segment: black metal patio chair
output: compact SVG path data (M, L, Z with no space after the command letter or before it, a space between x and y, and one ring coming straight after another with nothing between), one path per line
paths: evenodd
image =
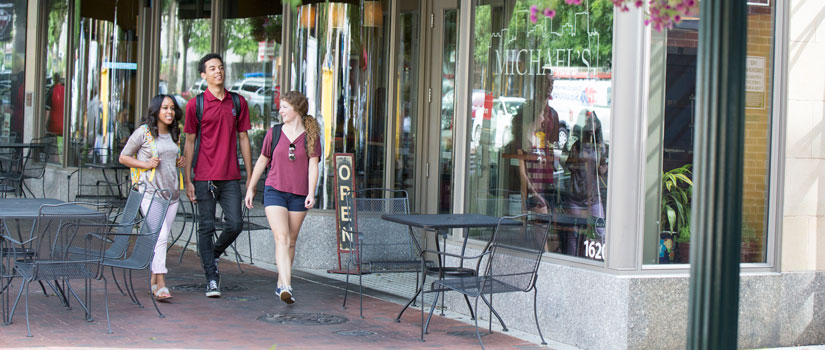
M122 259L125 255L130 245L131 233L141 220L138 216L146 188L146 184L142 182L131 187L124 206L113 222L102 224L94 229L107 232L110 238L109 244L104 253L104 259ZM113 280L116 286L122 295L128 294L120 287L113 267L110 268ZM74 247L69 253L82 255L91 253ZM103 208L108 208L108 205L99 205ZM107 213L111 210L106 210Z
M108 334L112 332L109 320L107 282L102 275L101 263L106 239L104 231L102 236L92 230L81 230L82 225L88 224L95 225L105 223L105 215L97 211L93 203L64 203L54 205L45 205L41 206L28 239L21 241L7 235L2 236L5 242L13 244L15 247L6 251L12 254L9 262L13 264L14 273L22 279L19 291L9 313L10 324L21 297L25 290L25 305L27 336L31 337L28 301L29 284L35 281L48 283L61 297L61 305L70 309L69 294L73 297L84 310L86 321L92 322L91 309L92 279L103 279ZM72 286L71 280L84 280L84 296L83 301ZM79 256L69 253L73 248L96 253ZM85 210L78 212L79 206L89 206Z
M117 232L108 234L114 237L122 236L135 239L131 251L122 257L114 258L103 257L102 265L107 267L123 269L125 288L133 303L142 308L135 291L131 273L136 270L143 270L148 268L154 256L154 250L167 213L170 202L171 194L168 190L156 190L153 195L152 200L142 222L138 233L127 232L123 233ZM152 302L161 319L165 317L161 312L153 296ZM126 272L128 270L128 278Z
M69 193L71 186L72 178L76 178L75 194L72 200L79 201L85 201L97 203L107 203L111 204L115 207L122 207L125 199L120 196L121 189L128 185L128 180L119 178L109 179L104 178L102 170L89 168L86 164L92 164L96 163L105 164L110 164L118 161L114 152L108 149L97 148L87 152L79 152L77 156L81 163L79 167L74 171L67 175L67 198L70 198Z
M345 201L351 208L350 222L341 229L352 235L353 252L349 254L346 266L346 285L343 304L345 309L349 290L349 279L351 272L358 275L360 315L363 319L363 287L362 274L367 273L416 273L416 288L422 270L421 263L422 249L419 238L409 226L383 220L381 216L385 214L409 214L409 204L407 192L403 190L394 190L382 188L372 188L362 190L352 191ZM432 262L427 262L425 268L432 265Z
M27 153L22 170L21 187L21 192L26 189L32 197L36 197L31 189L27 185L25 180L32 180L41 179L41 184L42 198L46 198L45 191L45 175L46 165L53 149L56 148L57 137L52 136L32 139L31 143L39 145L36 147L29 147Z
M456 291L466 296L475 298L474 313L478 316L478 301L486 295L489 299L485 300L491 312L489 318L489 331L492 333L493 294L533 291L533 300L535 323L543 345L546 345L539 325L536 306L537 292L536 283L538 270L550 227L550 217L546 215L534 214L523 215L501 218L488 249L478 255L470 257L463 257L465 259L479 259L480 262L484 261L482 271L478 276L442 279L433 282L432 289L436 294L426 324L424 319L423 296L422 297L422 340L439 298L446 290ZM501 221L507 219L521 220L522 225L502 225ZM485 348L478 328L478 317L475 318L476 334L481 346ZM442 252L431 252L454 258L461 258L463 256Z

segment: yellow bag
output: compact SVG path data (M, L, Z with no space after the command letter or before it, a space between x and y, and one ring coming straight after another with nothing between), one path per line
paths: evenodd
M131 177L131 181L133 185L140 182L140 176L145 172L150 171L148 180L149 182L153 181L156 169L147 169L131 167L130 169ZM139 127L145 132L145 138L149 143L152 155L152 157L156 158L160 156L158 156L157 147L155 143L154 138L151 133L147 125L144 124ZM137 158L136 154L134 158Z

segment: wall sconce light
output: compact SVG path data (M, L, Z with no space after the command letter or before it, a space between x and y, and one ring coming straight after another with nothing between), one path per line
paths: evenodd
M310 4L299 7L299 27L308 29L315 27L316 15L315 17L316 11L316 5Z
M347 23L347 8L348 4L340 3L329 3L329 15L331 23L331 27L339 29L343 29Z
M383 20L383 15L382 6L380 1L363 1L363 8L364 11L363 16L363 26L368 27L381 27Z

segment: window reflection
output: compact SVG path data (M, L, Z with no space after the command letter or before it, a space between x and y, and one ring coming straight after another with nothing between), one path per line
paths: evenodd
M26 57L26 31L27 9L26 1L16 0L0 4L0 19L3 23L0 27L0 46L5 54L0 57L0 113L0 142L22 141L24 126L25 65Z
M357 188L383 187L387 89L385 60L388 32L387 19L388 1L365 1L350 3L323 3L303 5L297 8L294 32L291 73L290 87L305 94L309 100L309 114L314 116L321 126L323 155L316 204L323 209L331 209L333 205L333 153L353 153L355 157L355 179Z
M611 112L612 2L605 0L584 1L582 6L558 4L556 18L541 18L536 24L529 21L529 6L540 5L540 1L507 0L502 2L481 1L475 9L472 96L470 139L470 172L467 191L469 212L500 216L534 212L550 214L553 227L547 245L547 251L602 261L605 255L605 224Z
M106 162L113 161L114 150L121 149L134 129L136 91L138 62L137 61L137 32L138 2L111 2L88 0L80 0L76 31L77 39L76 52L72 61L74 72L71 83L72 95L69 133L65 136L70 137L69 164L75 166L86 161ZM53 81L57 86L60 81Z
M45 120L41 124L42 133L46 135L53 135L57 137L58 153L48 158L51 163L62 163L63 145L63 116L59 117L59 124L55 118L59 110L63 110L64 96L55 95L55 76L65 79L66 67L67 36L69 35L67 28L68 0L51 0L47 2L48 14L48 30L47 34L44 60L45 64L45 83L42 101L42 112Z
M680 174L692 179L695 120L696 74L700 16L688 18L666 33L664 128L661 149L662 154L661 211L658 220L658 237L648 236L646 247L658 239L658 256L653 255L653 250L645 249L645 262L665 264L678 263L689 263L689 252L691 241L690 213L692 182L677 180ZM767 261L768 203L771 120L772 61L774 37L773 3L748 3L748 21L745 100L746 104L744 171L743 187L742 240L740 261L744 263L759 263Z
M282 13L283 8L280 2L262 2L251 0L236 0L225 2L222 39L225 50L223 54L227 77L227 88L245 98L249 108L250 118L252 128L249 132L253 159L258 157L267 128L281 120L278 111L281 88L278 84L282 67L281 49Z

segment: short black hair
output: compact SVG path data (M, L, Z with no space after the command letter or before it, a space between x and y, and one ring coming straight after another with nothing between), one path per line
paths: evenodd
M199 73L205 73L205 63L210 60L213 59L217 59L221 61L221 64L225 63L224 62L220 54L214 53L209 53L202 57L199 62L198 67Z

